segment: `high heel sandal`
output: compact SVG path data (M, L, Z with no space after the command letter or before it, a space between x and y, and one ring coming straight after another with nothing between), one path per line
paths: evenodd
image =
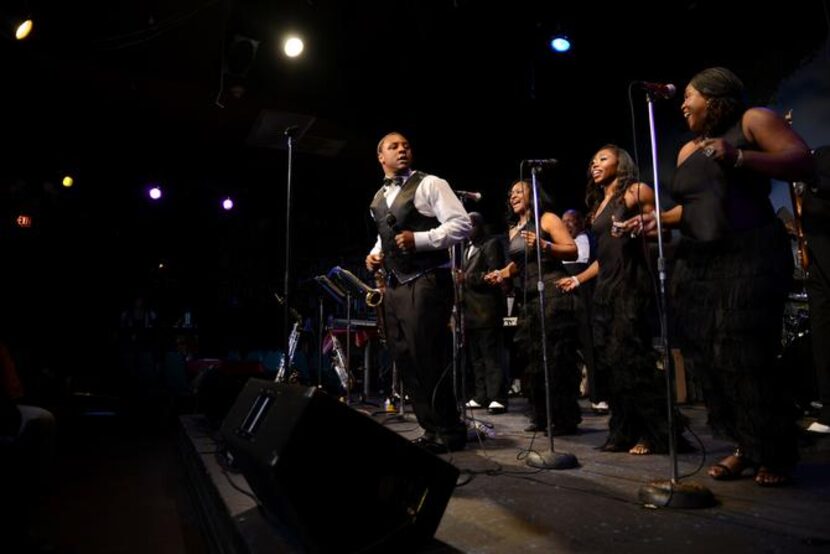
M709 467L708 472L709 477L715 480L726 481L739 479L742 475L743 471L752 466L743 456L739 447L733 453L717 463Z

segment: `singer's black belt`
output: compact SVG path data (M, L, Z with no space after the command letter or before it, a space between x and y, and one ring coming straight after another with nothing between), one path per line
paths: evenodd
M450 268L442 265L423 270L409 277L403 282L401 282L397 275L392 271L387 271L387 286L394 287L412 282L431 272L445 271L449 272Z

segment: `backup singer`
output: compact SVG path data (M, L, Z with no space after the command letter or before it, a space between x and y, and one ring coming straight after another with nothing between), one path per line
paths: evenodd
M615 145L606 145L595 154L590 164L586 203L591 207L592 230L598 243L597 259L581 273L558 281L557 286L566 291L572 291L596 278L592 309L595 353L598 374L610 384L610 406L609 435L601 450L611 452L627 451L635 456L668 451L668 432L664 378L657 368L657 354L652 345L653 332L649 317L654 308L653 293L643 242L636 234L615 232L613 224L640 213L651 213L654 205L654 192L649 186L638 181L638 170L629 154Z
M508 404L503 363L503 318L505 310L505 298L501 287L485 282L485 275L504 266L505 258L501 239L497 237L488 237L485 232L483 218L479 212L470 212L470 216L473 226L469 242L463 256L462 273L464 292L465 339L474 378L474 396L465 405L470 408L487 408L490 414L500 414L507 411Z
M727 68L707 68L693 77L685 90L682 114L695 137L680 149L671 194L677 205L661 215L663 224L679 227L682 236L671 286L683 354L692 361L693 369L701 373L710 426L738 443L736 451L708 469L709 477L718 480L736 479L749 467L756 467L755 482L763 487L785 484L797 459L795 412L786 378L776 367L783 313L793 269L789 240L769 201L770 177L788 181L805 180L812 175L812 162L808 148L782 117L763 107L745 108L743 82ZM656 224L652 213L642 220L646 231L653 232ZM627 229L640 225L640 217L627 221Z
M400 370L416 416L425 434L414 442L427 449L437 453L463 449L466 443L466 428L460 418L454 397L450 357L449 323L453 301L453 290L447 248L468 238L471 227L470 218L445 179L411 169L412 150L407 139L394 131L383 137L377 146L377 157L385 175L384 184L374 197L369 209L378 229L377 243L366 258L366 267L372 272L384 266L391 277L384 298L388 342L392 356Z
M540 331L539 298L535 287L541 273L544 284L545 328L551 379L552 418L550 431L555 435L575 434L582 417L578 403L579 371L577 365L577 330L573 296L563 293L556 288L555 281L567 275L562 263L564 259L576 259L577 248L567 229L559 217L546 209L547 198L540 189L540 215L541 233L537 233L533 216L534 211L530 185L524 181L518 181L511 186L508 197L509 243L509 262L505 267L486 276L488 282L498 284L519 275L519 284L526 297L515 339L527 353L528 365L525 373L528 377L530 392L531 423L525 430L529 432L545 432L546 410L545 378ZM542 268L538 266L536 254L536 239L541 240Z

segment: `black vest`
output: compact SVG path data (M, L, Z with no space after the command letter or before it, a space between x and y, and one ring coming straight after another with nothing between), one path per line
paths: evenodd
M406 230L416 232L427 231L441 224L435 217L428 217L420 213L415 206L414 197L418 187L427 174L417 171L407 179L390 207L387 206L383 187L376 193L370 207L372 215L377 226L381 241L385 267L392 272L400 282L405 282L420 274L448 263L449 257L446 250L411 251L404 253L395 245L394 236Z

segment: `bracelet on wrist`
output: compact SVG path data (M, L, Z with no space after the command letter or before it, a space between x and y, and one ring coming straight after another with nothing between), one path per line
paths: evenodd
M571 279L576 287L580 286L581 282L580 282L578 277L574 275L575 276L571 276Z
M737 149L737 152L735 161L733 167L735 168L739 168L743 165L744 161L743 150L741 149Z

